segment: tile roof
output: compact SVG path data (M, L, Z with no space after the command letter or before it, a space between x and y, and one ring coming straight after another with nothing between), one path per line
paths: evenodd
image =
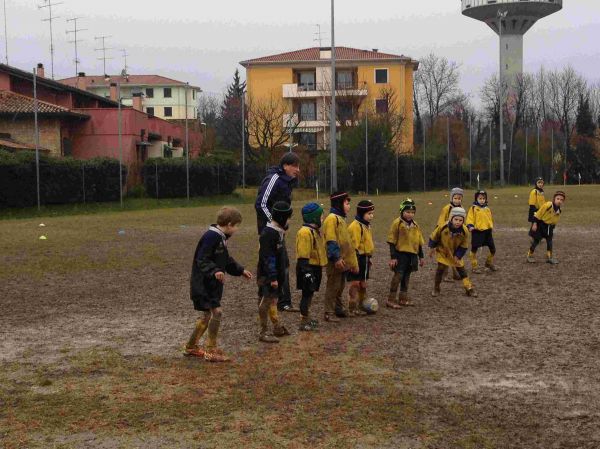
M3 135L0 135L0 149L8 149L14 151L31 150L35 150L35 145L32 145L25 143L20 142L14 139L3 133ZM50 150L43 148L37 148L41 151L49 154Z
M5 90L0 90L0 114L16 114L20 113L27 114L34 114L34 99L30 97ZM57 114L82 115L71 112L69 109L54 104L39 100L38 101L38 112L41 114Z
M92 76L74 77L67 78L57 81L66 85L83 89L87 89L88 87L99 86L105 87L109 86L111 82L119 82L124 85L160 86L186 86L185 82L180 81L158 75L129 75L125 76L119 75L109 75L110 79L107 81L105 76L91 75ZM200 90L200 88L195 86L190 86L190 88L194 88Z
M322 59L320 55L321 50L329 51L330 47L323 48L317 47L309 48L283 53L243 61L240 63L244 66L253 64L270 63L277 63L290 62L288 63L311 61L327 61L329 58ZM336 47L336 60L343 61L363 61L386 60L403 60L408 62L413 60L411 58L403 55L398 55L369 50L365 50L347 47Z

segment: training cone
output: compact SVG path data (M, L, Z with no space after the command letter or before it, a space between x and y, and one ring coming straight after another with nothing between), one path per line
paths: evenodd
M121 235L125 235L125 231L121 229L121 230L118 231L118 234Z
M39 240L47 240L47 237L43 235L39 237Z
M433 203L431 202L426 203L429 205L433 205Z
M47 226L43 223L39 224L39 227L43 227Z

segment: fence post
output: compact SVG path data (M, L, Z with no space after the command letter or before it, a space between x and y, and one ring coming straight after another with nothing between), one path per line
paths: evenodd
M217 193L220 194L220 166L217 162Z
M159 196L158 195L159 191L158 190L158 168L157 161L155 161L155 183L156 197L158 201Z
M83 198L83 202L85 205L86 201L85 180L85 165L82 161L82 166L81 164L82 170L82 186Z

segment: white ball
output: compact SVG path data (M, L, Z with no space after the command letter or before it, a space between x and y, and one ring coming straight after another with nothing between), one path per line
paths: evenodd
M376 313L378 310L379 306L378 301L374 298L367 298L363 303L363 309L368 313Z

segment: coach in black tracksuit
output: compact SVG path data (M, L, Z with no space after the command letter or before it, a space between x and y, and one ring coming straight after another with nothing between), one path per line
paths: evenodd
M271 221L272 216L271 214L273 205L278 201L283 201L291 205L292 190L297 185L297 178L300 171L299 166L299 157L295 154L290 152L285 154L281 159L279 166L269 169L259 188L255 204L257 216L257 222L258 234L260 235L265 226ZM289 273L286 273L285 281L284 285L279 289L281 293L278 299L278 309L282 311L299 311L292 306L289 279Z

